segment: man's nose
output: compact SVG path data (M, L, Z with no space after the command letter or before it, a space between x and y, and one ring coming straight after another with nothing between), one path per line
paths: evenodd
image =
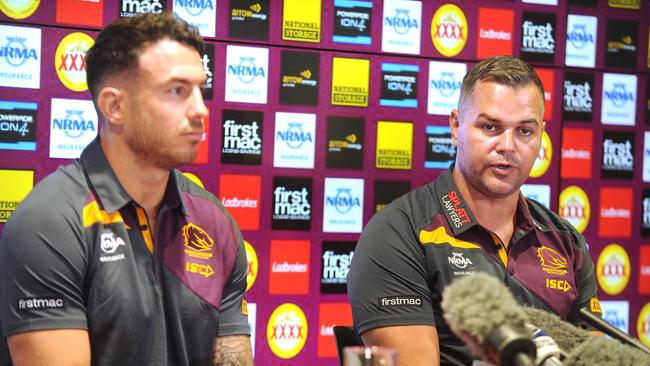
M499 151L510 152L514 151L515 149L515 135L514 137L515 132L511 130L505 130L499 137L497 148Z

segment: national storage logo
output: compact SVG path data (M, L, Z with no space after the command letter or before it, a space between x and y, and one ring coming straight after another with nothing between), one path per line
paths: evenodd
M578 186L568 186L560 193L558 213L561 217L567 220L575 227L578 232L583 233L589 223L590 217L590 202L588 197L584 191Z
M332 178L326 177L325 182L324 195L323 232L360 233L362 228L364 193L364 180L352 178Z
M304 312L299 306L291 303L284 303L277 307L272 313L268 322L267 329L267 340L270 348L275 355L282 359L289 359L295 357L303 348L307 339L308 333L308 322Z
M521 56L523 60L549 63L553 63L554 56L556 51L555 44L555 31L556 23L555 14L547 13L538 13L524 11L522 18L522 31Z
M637 75L604 73L603 80L601 119L603 124L621 125L633 126L635 124L636 108L637 84Z
M283 40L319 43L321 34L321 0L313 0L309 1L299 0L284 0L283 4L282 37Z
M371 36L372 14L373 2L369 1L364 1L334 0L334 20L333 41L337 43L344 43L366 45L371 45Z
M6 223L13 212L32 189L34 182L34 170L10 170L0 169L0 223Z
M468 31L468 23L464 13L458 6L451 4L445 4L436 10L431 23L431 38L435 48L439 52L444 56L451 57L458 55L464 48L467 41Z
M36 131L37 103L30 102L4 101L0 101L0 150L4 149L11 150L23 150L36 151Z
M67 158L71 159L78 158L85 147L94 140L98 132L98 117L92 101L88 100L64 99L52 98L51 103L50 146L50 158Z
M299 168L305 168L312 169L314 165L316 122L316 114L276 112L275 121L275 127L274 158L273 167Z
M41 36L41 29L33 28L0 25L0 86L16 88L29 88L38 89L40 85Z
M630 262L628 254L623 247L618 244L608 244L600 254L597 261L596 271L597 279L601 289L607 294L612 296L620 294L626 287L630 278Z
M265 104L267 101L268 77L268 60L269 50L264 48L228 45L226 49L226 69L225 92L225 101L230 102L257 103Z
M552 160L553 150L552 143L549 136L546 131L543 131L542 138L541 146L537 157L532 168L529 176L533 178L538 178L542 176L547 172Z
M78 32L67 34L60 42L55 53L55 67L57 75L64 86L70 90L80 92L88 89L86 78L86 67L85 60L87 51L93 46L94 42L93 38L84 33Z
M422 4L420 1L402 0L385 0L383 6L382 39L382 52L390 52L412 54L420 54L421 27Z
M419 72L419 66L415 65L386 63L382 63L381 67L382 77L380 105L398 107L409 107L416 108L418 104L417 93L418 84L417 80Z
M180 17L197 28L203 37L215 37L216 9L216 0L173 0L173 12Z
M6 15L10 18L15 19L24 19L30 17L38 8L40 4L40 0L10 0L8 1L0 1L0 11Z
M595 67L596 40L597 38L597 25L598 17L592 16L569 14L567 17L567 30L566 43L565 64L568 66L587 67L591 68Z
M155 14L159 14L163 13L166 9L166 0L120 0L119 5L119 14L120 18L125 18L135 16L135 15L151 13Z
M221 162L227 164L236 164L257 165L261 165L263 126L263 112L236 110L232 110L224 109L222 117L222 137Z
M631 237L632 215L632 203L633 193L631 188L615 187L600 187L600 201L599 216L598 235L601 237Z
M429 76L428 85L427 114L445 115L448 116L452 109L457 108L462 80L467 71L467 65L464 63L429 61Z
M332 78L331 101L331 105L352 106L358 106L363 107L368 106L370 65L370 60L353 58L333 57L332 66Z
M376 163L376 168L395 169L411 169L412 165L413 143L413 123L407 122L378 121L377 126Z

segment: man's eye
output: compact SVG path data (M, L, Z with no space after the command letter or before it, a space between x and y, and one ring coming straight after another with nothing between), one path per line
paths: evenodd
M170 89L170 93L173 95L179 95L183 93L184 88L182 87L174 87Z
M482 129L488 132L492 132L496 130L496 127L492 125L484 125L483 124Z
M521 134L525 136L529 136L533 134L533 132L532 130L527 128L524 128L520 130Z

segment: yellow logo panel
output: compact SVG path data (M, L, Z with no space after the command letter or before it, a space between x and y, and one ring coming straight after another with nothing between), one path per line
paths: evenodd
M410 122L399 122L379 121L377 127L376 164L376 168L399 169L411 169L412 165L413 135L413 124Z
M191 181L198 185L200 187L205 189L205 187L202 181L201 181L199 177L192 173L188 172L181 173Z
M368 106L369 86L370 62L368 59L364 59L333 57L332 82L332 88L331 101L332 105L353 106Z
M94 39L85 33L75 32L68 35L62 39L57 48L55 54L55 66L57 75L64 86L71 90L79 92L87 90L86 71L85 60L87 51L94 45Z
M210 259L213 255L212 251L214 243L214 240L200 227L192 223L188 223L183 228L184 244L185 248L185 253L191 257L203 259Z
M431 37L436 50L445 56L450 57L457 55L464 49L468 36L468 22L463 12L458 6L451 4L444 4L436 11L431 23Z
M270 316L267 327L267 340L271 349L275 355L283 359L288 359L297 355L303 348L307 338L308 323L305 315L302 309L297 305L290 303L286 303L277 307Z
M321 0L284 0L282 30L282 40L296 41L320 43L321 15Z
M561 217L567 220L581 233L585 230L589 222L590 216L590 202L585 192L579 186L568 186L560 193L558 213Z
M0 170L0 223L6 223L9 218L18 205L27 195L32 190L34 183L34 172L30 170Z
M608 0L608 3L609 7L615 8L634 9L640 9L640 6L641 0Z
M247 283L246 292L251 288L255 281L258 273L259 263L257 255L255 250L251 244L245 240L244 241L245 250L248 264L247 278L246 279Z
M0 10L9 17L15 19L23 19L27 18L33 14L38 8L40 4L40 0L0 0Z
M543 133L541 146L536 160L531 171L529 176L533 178L537 178L543 176L547 171L551 163L553 150L551 141L549 136L545 130Z
M630 278L630 268L631 268L629 256L623 247L617 244L611 244L604 248L599 257L597 262L596 273L598 283L605 293L609 295L616 295L621 293L626 287Z
M444 226L441 226L436 229L432 231L421 230L420 232L419 239L422 245L427 244L445 244L450 245L453 247L467 249L480 249L481 247L475 244L455 238L446 233Z
M643 307L639 314L637 322L637 333L639 338L642 342L644 344L648 347L650 347L650 303L646 303Z

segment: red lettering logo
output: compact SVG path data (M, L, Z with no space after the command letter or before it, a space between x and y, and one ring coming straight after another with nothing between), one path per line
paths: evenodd
M477 58L481 59L501 55L512 55L513 44L514 11L510 9L496 9L479 7L479 18L477 52Z
M99 28L103 27L103 14L104 0L95 0L91 1L85 0L57 0L55 8L56 10L56 23L79 25Z
M336 325L346 325L351 326L353 323L352 318L351 307L349 303L320 303L318 315L319 319L318 326L318 349L317 351L318 357L336 357L337 353L333 331L333 327Z
M271 240L270 257L269 290L269 294L307 294L309 290L310 256L310 242L307 240Z
M598 216L598 235L601 237L624 237L629 238L631 235L632 217L632 198L633 196L631 188L607 187L602 187L600 190L600 204Z
M593 133L591 129L581 128L564 128L562 134L561 173L561 178L573 178L590 179L592 175L592 155L593 149L592 147Z
M260 203L261 177L256 175L221 175L219 181L219 196L222 203L233 217L241 230L258 230L260 218Z

